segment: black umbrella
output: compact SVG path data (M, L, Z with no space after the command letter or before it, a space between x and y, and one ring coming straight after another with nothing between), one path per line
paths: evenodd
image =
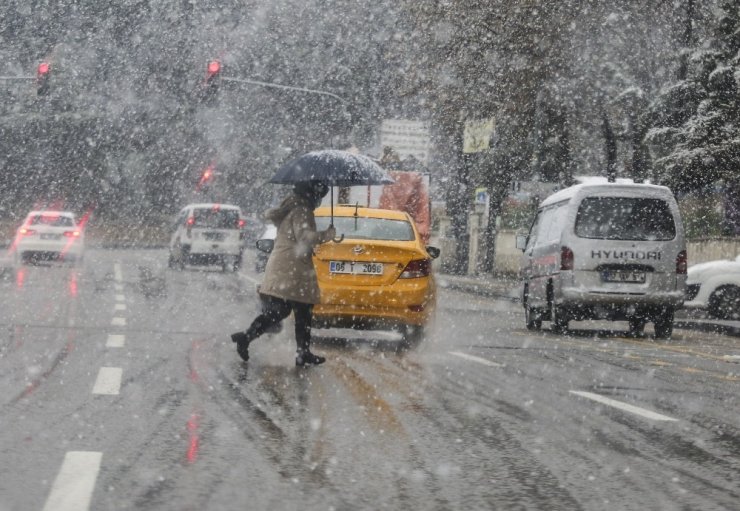
M377 185L394 183L393 179L372 159L367 156L340 150L321 150L307 153L283 165L268 182L276 184L292 184L315 180L326 182L332 187L331 196L331 225L333 225L333 186L340 186Z

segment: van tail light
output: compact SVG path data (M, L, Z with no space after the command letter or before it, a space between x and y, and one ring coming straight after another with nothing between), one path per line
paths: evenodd
M80 231L65 231L64 234L64 236L72 238L75 238L80 237Z
M572 270L574 269L574 253L570 248L566 246L561 246L561 260L560 269L561 271Z
M238 228L241 229L245 227L246 223L244 219L239 219L238 222Z
M194 217L190 216L192 217L188 217L186 221L186 227L190 228L191 227L193 226L195 222Z
M32 229L29 229L24 227L19 229L18 232L21 235L32 235L36 233L36 231Z
M687 274L687 265L688 267L687 253L684 249L677 254L676 260L676 274L683 275Z
M431 260L427 259L421 259L417 260L413 260L408 263L401 274L400 274L399 278L418 278L422 277L429 276L431 272Z

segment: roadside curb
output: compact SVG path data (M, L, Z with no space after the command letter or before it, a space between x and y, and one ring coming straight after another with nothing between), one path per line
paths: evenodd
M740 327L717 323L681 320L674 321L674 328L694 330L712 333L716 333L734 337L740 337Z
M479 279L468 277L455 276L444 274L440 274L437 278L438 287L451 289L487 297L503 299L514 302L520 302L517 289L506 282L502 281L494 281L487 279Z

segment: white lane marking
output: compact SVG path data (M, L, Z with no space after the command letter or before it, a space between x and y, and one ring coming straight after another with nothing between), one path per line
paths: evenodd
M115 300L120 302L124 302L125 300L125 295L121 294L116 294L115 296Z
M115 291L123 291L124 287L122 284L117 284L117 282L114 286Z
M126 304L122 303L116 303L114 307L114 310L119 311L126 310L127 307Z
M101 367L94 385L92 392L93 394L118 395L120 390L122 375L122 368L112 367Z
M259 285L260 283L261 282L248 275L244 274L240 274L241 277L256 285Z
M723 358L729 360L740 360L740 355L724 355Z
M119 263L114 263L114 277L117 282L121 282L123 280L122 275L121 267Z
M452 351L448 353L458 357L479 363L485 365L492 367L504 367L504 365L479 357L456 351Z
M114 326L125 326L126 324L126 319L121 317L113 317L111 321L111 325Z
M569 390L570 393L625 411L653 420L662 421L679 421L677 419L670 417L642 408L605 397L598 394L588 392Z
M92 495L101 463L102 452L82 451L70 451L65 454L64 461L52 486L51 491L44 506L43 511L80 511L89 509Z
M124 346L125 342L125 335L119 334L109 334L106 344L107 347L115 348L119 348Z

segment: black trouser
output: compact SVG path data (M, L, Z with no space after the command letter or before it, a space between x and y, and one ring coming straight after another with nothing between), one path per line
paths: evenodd
M309 351L311 335L312 304L303 303L289 300L284 300L276 297L265 295L260 295L262 302L263 312L252 323L246 332L250 341L260 336L269 328L279 323L293 311L295 316L295 334L297 347L298 351L304 353Z

